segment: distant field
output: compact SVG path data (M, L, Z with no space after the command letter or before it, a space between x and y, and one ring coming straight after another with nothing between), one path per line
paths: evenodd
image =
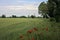
M27 34L26 35L27 30L29 30L35 27L38 28L38 32L37 33L43 32L41 33L44 34L44 39L42 36L43 40L45 39L46 40L60 40L60 23L51 22L47 19L38 18L40 19L36 18L31 19L33 18L0 18L0 40L20 40L19 36L22 34L25 36L26 36L25 40L27 40ZM47 28L49 29L47 33L45 30L41 30L41 29L46 28L49 27ZM48 37L47 39L45 38ZM32 33L32 35L33 35L33 34ZM39 40L39 39L38 38L38 40Z

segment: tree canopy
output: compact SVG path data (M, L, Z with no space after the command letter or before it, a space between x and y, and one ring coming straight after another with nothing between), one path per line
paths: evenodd
M45 16L47 13L47 9L48 11L47 4L48 3L43 2L39 5L38 10L39 14L41 14L45 17L47 16Z
M43 16L47 14L48 14L50 18L55 18L55 20L59 22L60 20L60 0L48 0L48 2L47 3L43 2L39 5L38 10L39 14L42 13L43 15Z

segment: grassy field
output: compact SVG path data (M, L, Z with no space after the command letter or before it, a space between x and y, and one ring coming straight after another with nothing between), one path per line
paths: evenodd
M30 38L29 40L31 39L31 40L34 40L32 39L31 38L30 36L35 37L33 38L37 38L35 40L60 40L60 23L51 22L47 19L38 18L40 19L36 18L31 19L33 18L0 18L0 40L28 40L28 38L29 36ZM31 33L33 34L27 34L27 31L33 29L33 28L37 28L39 30L36 32ZM24 39L20 39L20 35L23 35L24 37ZM38 35L33 35L36 34ZM46 30L46 28L47 28L47 29Z

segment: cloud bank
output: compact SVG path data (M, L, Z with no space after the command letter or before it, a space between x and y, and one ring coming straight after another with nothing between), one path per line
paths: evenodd
M38 12L38 5L43 1L47 1L45 0L0 0L0 17L3 13L4 14L7 16L15 15L20 16L25 15L26 16L30 15L34 15L38 16L39 15Z

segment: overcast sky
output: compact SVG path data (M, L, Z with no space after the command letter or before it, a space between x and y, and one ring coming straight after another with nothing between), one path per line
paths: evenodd
M38 7L41 2L45 1L46 2L48 0L0 0L0 17L3 13L4 14L7 16L15 15L20 16L25 16L23 15L27 16L30 15L34 15L34 13L37 17L38 15Z

